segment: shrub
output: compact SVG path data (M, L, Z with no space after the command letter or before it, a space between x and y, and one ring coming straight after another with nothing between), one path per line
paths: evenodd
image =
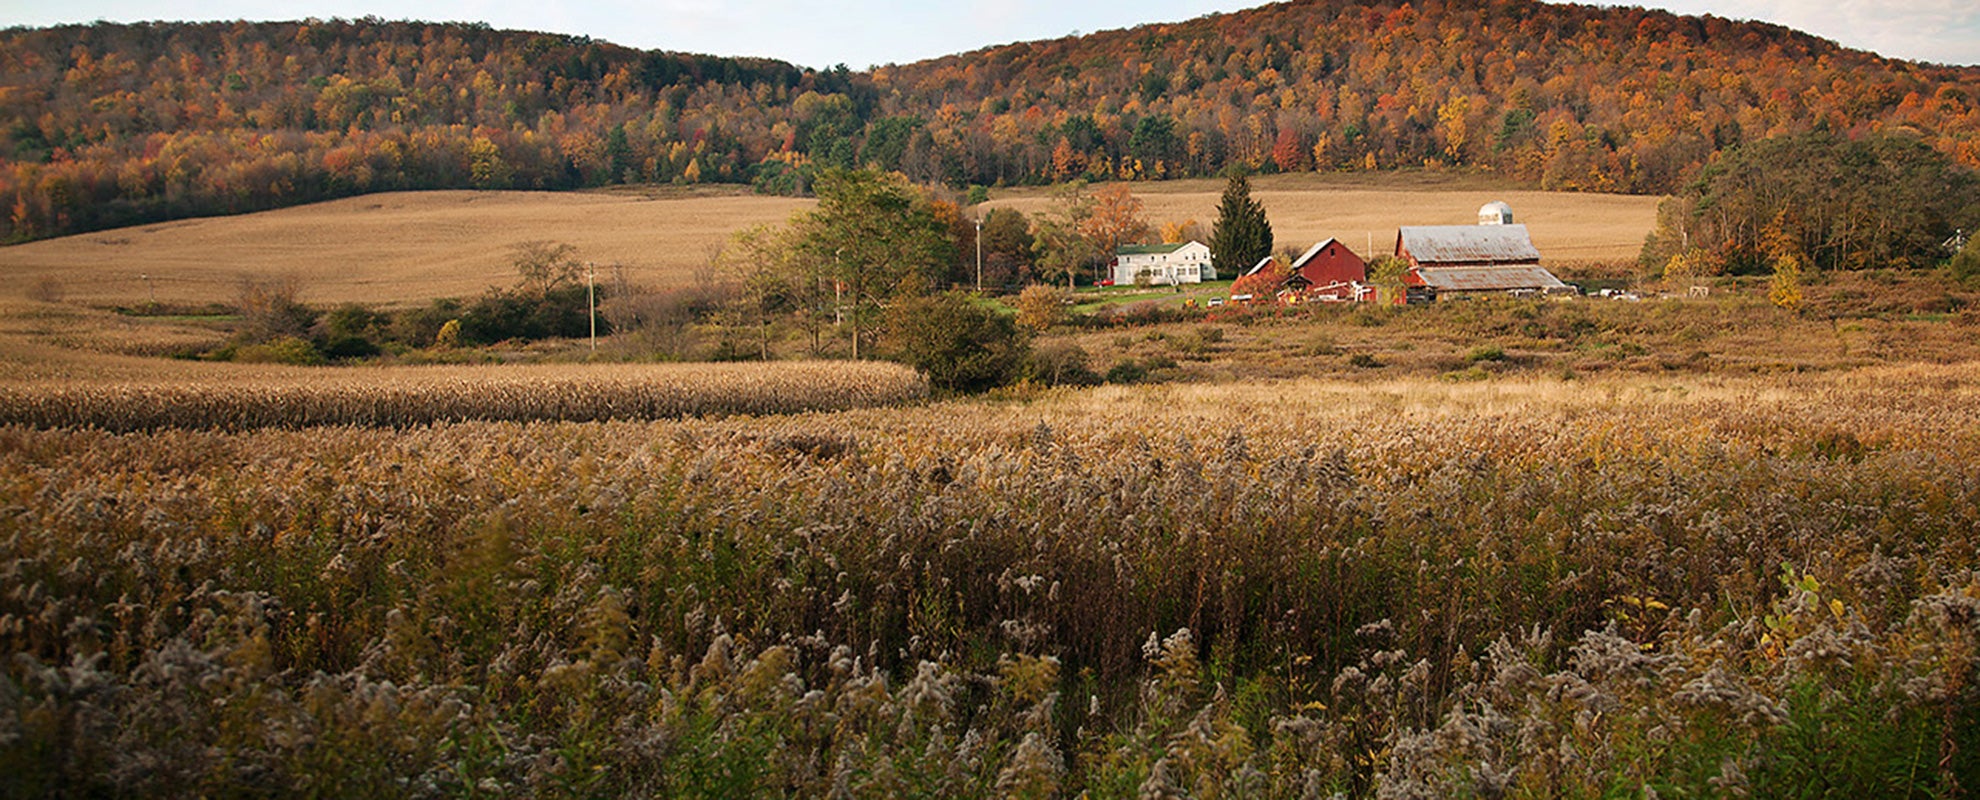
M352 335L343 335L329 340L323 344L320 350L325 357L336 360L362 359L379 355L382 351L378 345L369 339L362 336Z
M1325 332L1314 334L1308 338L1304 346L1298 351L1303 355L1309 357L1328 356L1335 355L1340 352L1339 346L1333 337Z
M1108 371L1105 377L1106 383L1119 384L1130 384L1137 383L1146 378L1148 370L1140 363L1132 359L1128 359L1116 363Z
M318 325L322 338L329 339L351 336L370 338L379 338L391 321L389 315L375 311L361 304L349 303L339 306L323 315Z
M241 335L246 342L264 342L279 338L305 335L316 322L317 313L297 300L299 289L294 281L286 279L264 281L246 280L241 281L236 303L243 325Z
M389 339L414 347L434 346L436 337L444 326L451 322L457 322L461 312L461 303L454 299L436 299L427 305L402 311L392 317L386 325ZM458 335L458 323L455 328Z
M1034 284L1024 288L1016 300L1017 315L1016 320L1018 325L1035 332L1043 332L1065 321L1067 315L1066 302L1071 295L1060 287Z
M947 393L976 393L1007 384L1017 378L1029 348L1012 319L974 302L964 293L950 292L900 301L888 309L883 342L891 358L911 366L927 375L932 389Z
M298 337L289 336L279 338L260 344L239 346L234 352L232 360L251 363L273 363L306 366L320 365L326 362L324 355L309 340Z
M1955 279L1968 286L1980 286L1980 234L1969 238L1962 248L1950 261L1948 266Z
M1803 300L1803 290L1801 284L1801 258L1797 255L1789 253L1776 258L1773 263L1773 274L1769 284L1769 300L1778 307L1790 310L1799 310Z
M1142 300L1121 305L1108 311L1104 318L1113 323L1134 326L1152 325L1180 320L1188 316L1182 308L1165 305L1161 300Z
M450 319L441 325L433 337L431 343L435 348L450 349L461 345L461 323L459 319Z
M1033 347L1026 365L1026 374L1031 380L1050 386L1066 385L1083 386L1098 383L1101 377L1091 370L1089 353L1079 345L1069 342L1049 342Z
M1672 283L1681 284L1696 280L1715 277L1724 273L1727 267L1720 253L1694 248L1672 255L1663 266L1663 277Z

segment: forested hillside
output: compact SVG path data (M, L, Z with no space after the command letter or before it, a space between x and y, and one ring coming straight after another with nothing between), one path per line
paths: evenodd
M1235 162L1266 170L1371 169L1447 164L1483 165L1554 189L1668 192L1687 169L1744 140L1821 129L1852 135L1908 127L1971 166L1980 164L1980 69L1935 67L1889 60L1776 26L1637 9L1543 4L1522 0L1461 0L1418 3L1310 0L1172 24L1004 47L876 72L875 83L902 101L896 113L977 120L962 135L978 155L972 180L1061 178L1085 170L1139 178L1203 174Z
M10 203L5 236L17 240L173 217L256 210L372 191L432 188L571 188L637 181L743 181L763 155L781 149L770 138L802 90L838 95L853 88L847 72L808 72L778 61L645 52L578 37L495 30L475 25L362 20L273 23L98 25L0 32L0 199Z
M377 21L100 25L0 32L0 236L14 241L166 218L252 210L378 190L420 188L571 188L625 182L753 182L767 191L803 191L819 166L872 165L951 185L1204 176L1238 163L1264 171L1359 170L1436 165L1489 169L1554 189L1665 193L1716 153L1749 139L1822 130L1845 136L1908 130L1965 165L1980 166L1980 71L1886 60L1780 27L1646 11L1501 0L1414 3L1312 0L1171 24L1007 46L864 73L806 70L773 61L645 52L575 37L490 30L484 26Z

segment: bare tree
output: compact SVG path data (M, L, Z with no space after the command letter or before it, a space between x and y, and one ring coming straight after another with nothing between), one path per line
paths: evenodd
M521 288L529 294L541 294L559 286L576 281L583 275L584 263L578 259L576 246L568 243L545 240L530 240L511 245L512 262L519 275Z

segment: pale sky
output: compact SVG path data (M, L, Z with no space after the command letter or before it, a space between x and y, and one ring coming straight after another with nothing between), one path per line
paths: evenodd
M274 3L253 0L0 0L0 27L37 26L95 21L204 20L288 20L314 16L486 22L494 27L577 34L632 47L737 56L766 56L820 69L843 62L856 70L887 63L904 63L996 45L1157 22L1170 22L1262 4L1263 0L982 0L971 2L796 0L541 0L521 2L485 0L306 0ZM1958 0L1656 0L1645 5L1686 13L1769 21L1891 57L1966 65L1980 64L1980 1Z

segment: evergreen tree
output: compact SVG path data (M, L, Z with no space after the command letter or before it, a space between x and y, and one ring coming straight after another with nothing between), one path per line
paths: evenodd
M1273 232L1261 203L1251 196L1248 179L1241 173L1235 173L1229 179L1218 209L1218 216L1209 246L1212 253L1212 265L1219 276L1236 277L1271 253L1274 243Z

